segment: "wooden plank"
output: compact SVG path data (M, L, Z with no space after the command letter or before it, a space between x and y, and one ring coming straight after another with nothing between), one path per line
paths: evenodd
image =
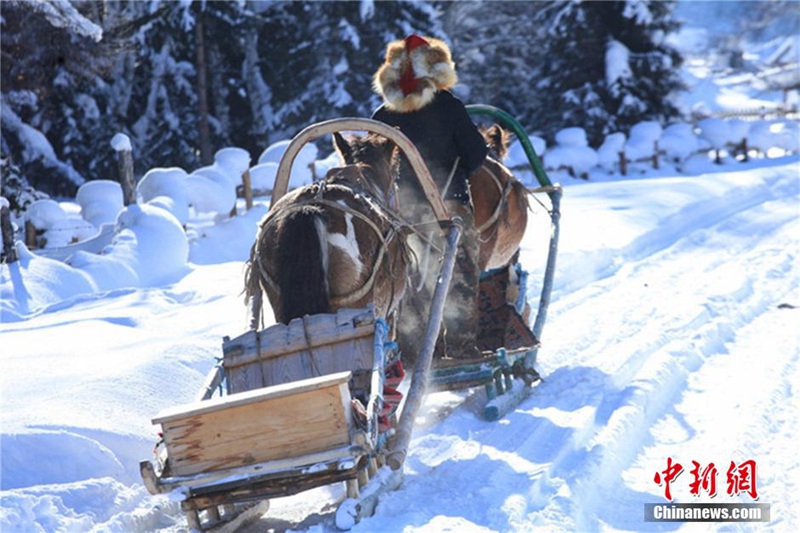
M230 408L244 406L270 400L335 386L347 382L350 378L351 372L342 372L335 374L329 375L241 393L218 398L181 405L164 409L152 420L152 424L161 424L194 416L211 413Z
M157 489L159 493L168 493L178 487L191 487L201 492L208 490L218 490L219 485L230 479L248 478L289 477L299 475L313 466L315 470L322 464L330 463L336 465L336 469L343 469L343 464L355 463L360 455L368 453L367 449L349 445L297 457L286 458L188 475L169 475L162 477L156 477ZM352 440L360 440L364 433L356 435ZM148 468L140 464L140 470ZM141 461L145 463L150 461Z
M281 331L281 337L276 336L269 328L258 333L250 331L223 344L223 352L226 362L226 368L251 363L261 359L279 357L308 347L305 337L301 329L293 328ZM374 329L372 325L365 325L354 328L340 328L326 336L319 335L315 336L315 343L310 346L313 348L373 335ZM259 357L258 347L259 343L256 339L257 334L261 335L260 343L261 352ZM279 325L286 329L290 327ZM264 333L269 331L269 335Z
M259 332L248 332L232 340L226 339L223 345L224 358L229 394L236 393L343 371L352 371L371 368L373 362L374 317L370 308L362 309L343 309L334 314L318 314L291 321L289 325L278 324Z
M223 342L223 351L226 361L226 367L251 363L258 359L275 357L301 349L307 349L309 345L307 341L302 319L293 319L289 325L277 324L259 332L249 331L233 339L229 339ZM312 348L342 341L346 339L372 335L374 320L371 309L341 309L334 315L322 314L305 317L310 335L313 339L311 344ZM320 317L326 317L325 322L320 324ZM259 354L259 344L262 350Z
M210 400L163 412L154 422L161 423L172 474L180 476L319 452L350 443L350 399L347 384L350 373L340 373L331 376L239 394L221 400Z

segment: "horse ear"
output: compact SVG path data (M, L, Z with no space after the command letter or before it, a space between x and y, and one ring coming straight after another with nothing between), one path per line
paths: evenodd
M381 149L385 156L387 160L391 160L393 154L395 149L395 144L389 139L381 135L375 134L374 137L375 144Z
M498 156L500 160L504 159L507 154L510 141L509 134L503 128L496 124L495 124L484 131L484 136L491 148Z
M340 156L345 164L353 164L353 154L352 149L350 145L340 133L334 131L333 136L333 141L334 147L336 151Z

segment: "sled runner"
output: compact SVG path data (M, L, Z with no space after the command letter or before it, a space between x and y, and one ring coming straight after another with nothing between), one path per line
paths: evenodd
M340 308L334 312L311 314L259 330L255 301L251 331L223 342L221 362L210 372L195 402L165 409L153 419L163 434L153 460L141 461L139 470L150 493L178 496L190 528L198 530L233 530L246 520L264 514L270 498L287 496L324 485L345 483L347 497L336 513L336 525L344 530L372 513L380 495L399 486L416 415L428 390L485 386L489 401L483 416L495 420L523 398L538 377L533 367L552 285L558 230L558 201L561 189L542 183L553 202L550 252L539 308L533 331L526 326L526 273L517 265L486 273L481 282L480 335L484 357L474 361L432 360L461 233L460 221L450 219L443 202L415 147L400 133L384 124L364 119L339 119L309 126L290 143L279 167L271 205L275 206L286 193L291 165L303 144L322 135L340 131L370 131L391 139L403 152L413 168L446 238L423 338L404 398L397 390L405 374L387 317L375 312L375 307Z

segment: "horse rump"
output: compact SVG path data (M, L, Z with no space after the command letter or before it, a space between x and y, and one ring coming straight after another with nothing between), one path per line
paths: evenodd
M245 276L246 303L252 303L254 325L260 320L262 288L267 292L277 322L288 324L292 319L314 314L331 312L327 275L327 255L319 231L324 230L328 215L319 207L307 205L280 214L262 227L253 247Z
M280 292L279 298L282 316L275 319L286 324L294 318L321 313L331 313L331 309L328 291L326 249L320 237L320 227L324 229L327 215L323 210L316 206L307 205L288 213L278 228L279 232L274 252L277 257L277 266L276 279Z

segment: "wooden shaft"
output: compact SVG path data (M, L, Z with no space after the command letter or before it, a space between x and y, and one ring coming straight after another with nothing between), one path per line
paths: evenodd
M415 366L410 387L398 426L396 438L392 450L387 459L387 463L394 470L400 469L404 463L413 430L414 422L427 390L427 382L436 343L441 326L446 298L450 285L455 264L456 254L462 230L461 219L455 218L447 236L447 245L443 262L433 297L426 332L417 362Z
M286 194L293 162L302 147L309 142L324 135L342 131L365 131L382 135L395 143L407 158L414 171L426 197L432 208L438 220L448 220L450 217L433 179L417 149L409 139L398 130L378 121L362 118L340 118L317 123L306 128L293 138L286 150L280 162L273 189L271 206Z

